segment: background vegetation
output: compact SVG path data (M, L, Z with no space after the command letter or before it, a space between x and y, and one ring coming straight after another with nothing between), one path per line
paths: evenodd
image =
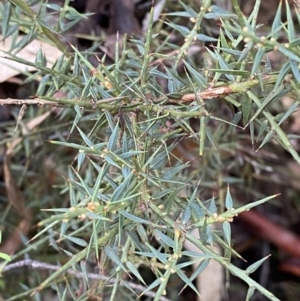
M0 122L2 170L1 195L1 229L3 236L0 255L5 261L1 261L0 299L7 300L134 300L139 296L145 300L196 300L202 273L211 260L223 268L213 273L222 274L215 300L298 300L300 244L296 229L299 224L299 126L298 107L300 76L299 19L298 4L287 1L270 5L259 1L152 1L86 1L32 1L10 0L0 3L2 39L3 67L16 62L23 65L22 72L2 80ZM48 53L44 47L48 44L54 46ZM33 60L24 50L35 53ZM29 49L38 39L37 48ZM205 294L203 286L199 293Z

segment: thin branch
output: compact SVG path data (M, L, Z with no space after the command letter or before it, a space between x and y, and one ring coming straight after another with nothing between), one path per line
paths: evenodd
M115 109L116 105L112 105L113 101L122 99L125 97L117 97L98 100L91 100L67 99L52 97L41 96L43 97L37 97L30 99L14 99L12 98L0 99L0 105L37 105L41 106L44 105L48 105L58 107L71 107L75 105L78 105L87 109L93 109L97 108L102 109Z
M27 259L6 265L2 270L2 272L6 272L13 269L20 268L25 266L29 266L35 269L55 270L56 271L60 269L61 267L57 265L54 265L29 259ZM107 276L95 274L93 273L88 273L86 274L82 272L74 271L73 269L69 269L65 272L71 275L73 275L79 278L86 278L98 280L104 280L108 282L109 283L115 283L116 279ZM146 289L146 287L141 285L130 282L124 281L122 280L120 284L121 286L125 286L125 284L135 290L140 292L144 292ZM156 293L152 291L148 291L143 294L147 296L155 299ZM160 299L162 301L171 301L171 300L167 298L162 296Z
M39 105L39 106L43 105L60 106L60 104L54 101L50 101L37 98L31 99L19 99L8 98L4 99L0 99L0 105L25 105L23 104L30 105Z
M88 100L66 99L42 96L44 97L38 97L31 99L14 99L10 98L4 99L0 99L0 105L47 105L59 107L71 107L75 105L88 109L105 109L112 112L116 112L119 108L120 105L117 101L127 98L123 96L97 100ZM190 93L182 95L180 99L168 99L165 104L174 104L188 103L194 101L198 97L204 100L220 97L224 97L228 95L237 93L242 94L260 84L260 80L257 78L249 78L251 79L241 82L234 82L230 84L214 88L210 87L197 93ZM262 80L265 85L275 83L278 77L279 76L276 74L262 76ZM123 111L132 110L138 107L140 108L145 104L136 102L135 104L121 106ZM166 96L164 96L152 101L156 104L166 100ZM182 115L182 112L178 112L177 115ZM173 115L175 111L173 110L170 114ZM190 111L188 113L191 118Z

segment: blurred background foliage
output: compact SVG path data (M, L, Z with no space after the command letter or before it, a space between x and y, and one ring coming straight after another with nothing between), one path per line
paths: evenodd
M299 196L299 82L299 5L297 1L179 1L81 0L23 1L12 0L0 3L2 57L11 57L2 66L17 62L27 67L9 77L1 79L0 135L1 185L0 197L2 242L0 251L12 255L12 264L20 262L19 266L3 267L0 283L0 300L113 300L124 299L133 300L147 288L156 296L145 294L141 300L197 300L198 279L209 260L214 257L223 267L221 285L215 300L298 300L300 271ZM53 49L48 52L42 48L43 43L52 45L59 53L55 57ZM197 253L193 253L184 243L185 239L194 243ZM190 233L194 228L201 233L196 244ZM22 54L36 40L40 40L35 49ZM221 257L211 246L221 246ZM88 274L102 275L102 279L94 279ZM142 286L142 290L136 286L128 287L131 282ZM258 207L247 212L249 208L260 203ZM271 253L270 259L260 261Z

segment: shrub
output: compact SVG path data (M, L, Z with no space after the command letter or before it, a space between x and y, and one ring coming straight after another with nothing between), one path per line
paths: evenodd
M18 261L25 253L29 266L56 270L45 277L35 270L29 280L18 280L24 283L15 296L9 295L7 301L33 294L41 298L44 289L52 288L61 300L86 300L101 293L110 294L110 300L121 298L132 298L134 290L137 294L149 294L156 289L154 300L160 300L166 292L171 275L176 273L186 285L198 293L193 281L205 268L211 259L216 260L228 272L244 281L249 287L247 301L256 290L271 300L280 300L249 276L268 258L257 261L244 270L231 263L231 256L239 256L232 247L230 222L239 214L272 199L276 196L259 196L253 202L245 203L242 198L249 198L242 167L245 162L240 154L254 149L259 150L250 168L263 170L263 164L258 166L260 149L276 152L281 147L300 164L300 158L291 141L295 136L286 134L283 123L297 110L298 102L294 101L285 112L277 103L285 95L299 96L299 44L291 10L286 2L286 23L281 21L281 2L268 34L263 36L258 33L257 16L261 2L257 0L249 18L243 15L236 0L232 0L233 12L229 12L207 0L203 1L200 7L191 1L170 3L170 10L162 14L159 21L153 22L153 6L150 13L148 30L142 39L126 39L121 43L116 42L114 63L106 64L105 56L99 58L96 67L88 59L98 50L95 44L85 53L72 46L68 51L60 40L61 36L84 17L66 3L61 7L42 1L23 1L11 0L0 5L2 16L2 32L4 39L12 37L11 51L6 55L12 60L37 69L26 80L39 82L34 99L10 101L15 104L40 104L40 108L30 107L24 115L25 107L17 118L19 125L14 134L15 125L9 124L3 141L14 143L17 135L22 141L15 145L12 169L15 178L17 171L21 171L20 185L38 226L33 238L11 257ZM56 46L63 52L52 67L47 67L47 58L42 51L38 51L34 64L18 56L18 52L36 38ZM268 55L272 51L278 51L284 58L284 63L274 72ZM147 287L140 267L151 268L155 278ZM202 251L194 253L183 248L186 239ZM39 125L38 116L45 116L43 126L29 128L30 119L34 119ZM197 266L191 276L185 275L184 268L193 264ZM144 286L127 284L126 277L132 277ZM103 273L98 278L89 273L97 266ZM211 248L215 243L222 247L222 257ZM49 17L49 10L59 14L54 24ZM219 20L220 28L211 29L210 20ZM239 199L231 198L229 183ZM283 32L289 41L280 41ZM194 236L193 229L199 232L200 239ZM250 197L257 196L256 191L250 191ZM191 55L194 46L198 55ZM40 7L34 10L32 6L38 3Z

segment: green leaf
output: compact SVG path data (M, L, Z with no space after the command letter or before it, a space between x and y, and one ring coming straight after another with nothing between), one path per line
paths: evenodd
M6 261L10 261L11 260L11 256L8 255L2 252L0 252L0 258L1 258Z
M224 59L222 57L216 50L215 52L216 58L218 63L221 68L221 69L225 70L229 70L231 69ZM228 74L226 71L225 75L230 81L234 81L235 80L233 76L228 72Z
M189 6L184 3L185 2L180 1L180 3L189 15L189 17L191 17L197 19L198 17L198 15L196 11Z
M229 185L228 184L226 195L225 202L225 206L227 210L229 210L233 208L233 202L231 194L229 189Z
M251 122L255 120L255 119L266 107L270 102L275 100L277 99L279 94L284 90L284 86L282 83L281 85L276 88L276 87L272 90L264 100L260 106L259 107L255 114L251 117Z
M164 234L160 231L159 230L155 230L155 234L159 236L159 240L160 239L167 245L172 248L174 248L174 241L168 236Z
M294 25L294 21L292 15L288 1L287 0L285 1L286 5L286 11L287 19L288 35L288 39L290 42L294 40L296 36L295 31Z
M249 301L253 295L255 291L255 287L251 286L249 286L249 288L247 292L246 301Z
M80 98L84 100L89 96L91 88L91 84L93 83L93 77L89 77L91 78L87 79L87 83L85 85L83 90L82 91L81 96Z
M149 224L153 224L152 223L146 220L132 214L123 210L119 210L120 213L127 218L137 223L146 224L151 225Z
M227 11L221 7L216 5L211 5L209 13L206 13L204 17L207 19L223 19L228 18L228 19L232 18L236 19L237 17L236 15Z
M79 131L80 134L85 143L93 150L94 148L94 144L90 139L90 138L85 135L78 126L76 126L78 131Z
M191 282L195 280L205 269L208 266L210 259L205 259L199 263L193 273L190 278L189 278ZM186 288L187 284L186 283L184 287L183 287L181 291L182 291ZM188 254L187 256L189 256Z
M290 64L291 68L292 71L294 76L298 83L300 83L300 79L299 64L292 60L290 60Z
M300 57L287 48L281 45L278 45L278 50L283 54L290 59L295 61L299 63L300 63Z
M254 126L254 122L250 122L249 127L250 125L250 130L251 142L253 149L254 147L254 139L255 133Z
M12 45L13 47L14 48L9 51L11 51L13 50L13 53L16 54L28 45L34 40L36 39L38 35L37 32L31 32L33 33L24 36L14 45ZM12 58L13 57L9 58L12 59Z
M111 221L111 219L101 215L91 212L87 212L86 215L89 218L95 220L107 221Z
M164 15L169 16L175 16L182 17L186 17L190 18L191 16L188 12L184 11L180 11L176 12L173 12L167 13Z
M197 204L193 202L191 202L190 205L192 209L193 215L199 220L203 219L205 215L205 213L204 213L202 208Z
M152 257L155 257L159 259L163 264L167 264L167 259L169 256L169 255L162 253L158 251L148 243L146 243L147 247L151 250L152 254Z
M129 195L129 188L135 184L135 180L132 180L133 176L133 175L132 171L129 176L125 178L125 180L116 188L111 197L111 201L113 202L118 200L125 196Z
M62 237L63 237L78 245L82 247L85 247L89 244L86 241L80 238L73 237L68 235L62 235Z
M146 285L146 284L143 279L142 277L133 263L129 261L128 262L127 260L126 265L131 273L137 278L145 285Z
M154 288L161 284L162 283L162 279L160 278L159 278L155 280L152 284L147 287L147 289L145 289L139 297L150 291Z
M251 76L253 76L257 73L259 73L258 67L259 68L262 62L262 59L266 51L266 49L262 47L257 51L257 52L254 59L251 72Z
M198 265L196 269L194 271L190 278L190 281L192 281L198 277L205 269L208 266L210 259L206 259L202 261L201 261Z
M86 157L85 153L81 151L82 152L79 152L77 160L78 164L77 165L77 171L79 171L81 166L82 166L83 163Z
M249 76L250 74L250 72L246 70L230 70L216 69L212 68L208 70L212 71L210 72L215 72L225 74L237 75L244 76Z
M280 126L286 119L290 117L290 115L294 113L295 111L296 113L296 110L299 104L296 102L292 104L288 110L284 113L282 117L278 123L278 126Z
M246 125L249 119L251 113L252 105L251 99L249 97L245 97L245 99L241 102L242 108L243 120L243 124Z
M103 249L105 253L112 261L114 263L119 267L123 269L126 273L127 271L127 270L119 258L114 250L109 245L105 245Z
M218 41L218 39L202 34L197 34L196 36L198 40L205 42L214 42Z
M184 274L182 270L177 270L176 272L181 279L182 279L184 283L194 290L195 294L196 293L199 297L200 295L197 289L193 284L189 278Z
M157 67L150 69L149 74L152 76L160 78L168 79L168 76L162 72L158 70L157 71Z
M235 215L240 213L246 211L250 210L252 208L262 204L278 196L280 194L276 194L274 195L273 195L266 197L262 199L248 204L236 209L228 211L228 214L230 211L230 216L235 216ZM227 214L226 212L225 214Z
M289 61L285 63L282 67L280 71L277 79L276 84L274 89L278 88L283 82L286 75L290 72L291 68L290 61Z
M226 243L230 246L231 246L231 227L229 222L228 221L224 221L223 224L223 230L225 238Z
M278 38L281 27L281 13L282 1L280 1L278 6L276 14L272 24L272 28L270 32L272 33L272 38L273 36L276 40Z
M143 243L148 242L149 242L148 237L148 235L143 225L142 224L138 224L140 225L137 225L136 229L138 233L138 234L141 239Z
M119 165L113 158L110 157L112 156L107 155L105 157L104 155L104 160L111 165L117 167L115 168L121 169L120 163Z
M205 78L197 71L184 60L183 61L183 62L187 69L190 73L193 78L197 83L199 86L200 87L206 88L207 86L207 82Z
M9 23L11 18L12 9L11 11L11 4L8 0L7 2L5 2L3 6L2 23L2 31L3 39L7 38L7 37L12 33L8 32L10 25L9 27Z
M188 205L183 212L182 217L182 224L185 225L190 221L191 215L191 207Z
M201 227L200 236L201 243L205 245L207 243L208 237L208 232L207 228L208 228L207 218L205 217L203 222L203 226Z
M109 138L109 140L107 144L107 149L110 151L114 151L116 148L117 140L119 136L119 121L115 126L112 133L111 134Z
M247 276L248 275L256 271L264 262L264 261L268 259L271 255L269 255L265 257L251 265L247 268L245 272L246 272Z
M146 251L146 248L143 243L141 243L135 231L131 230L128 230L127 232L130 237L131 240L133 245L135 246L135 249L137 249L141 251L142 252Z
M185 37L190 33L190 31L187 27L180 25L178 25L173 23L165 22L167 25L176 30L180 33Z
M292 48L296 47L300 45L300 38L298 38L290 42L290 47Z
M212 145L215 151L217 151L217 149L216 145L214 141L214 137L211 132L209 128L207 127L205 127L205 132L206 136Z
M182 86L182 83L178 80L178 76L171 71L166 67L164 66L165 69L168 77L168 89L169 93L177 93L178 89L179 91Z

